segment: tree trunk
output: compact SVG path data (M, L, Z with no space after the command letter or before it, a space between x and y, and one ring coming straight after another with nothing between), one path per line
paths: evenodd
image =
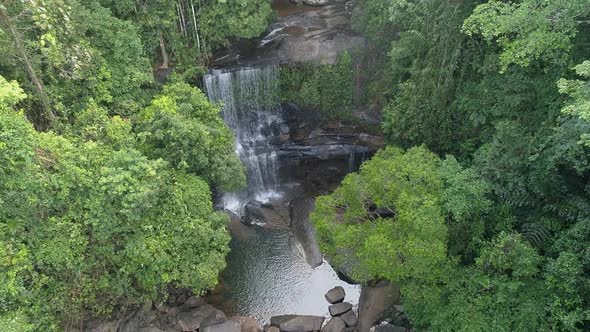
M168 69L169 67L169 57L167 52L164 38L163 33L160 33L160 47L162 59L162 63L159 67L159 69Z
M5 10L0 10L0 24L5 27L11 38L12 38L15 45L15 49L19 58L24 66L41 102L42 110L46 127L49 127L55 118L55 115L50 108L48 103L46 94L44 90L44 86L41 80L37 75L30 60L24 45L22 43L22 38L9 17Z

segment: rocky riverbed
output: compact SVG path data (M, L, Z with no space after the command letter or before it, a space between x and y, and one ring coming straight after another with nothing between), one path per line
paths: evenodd
M180 289L175 292L166 303L155 304L148 301L143 307L130 312L121 319L107 322L91 323L87 331L94 332L363 332L371 330L375 332L410 332L407 328L383 322L369 329L358 324L363 321L363 311L359 311L360 319L352 304L344 301L346 296L345 290L341 287L333 287L324 296L325 300L324 304L330 313L330 317L311 315L279 315L271 317L268 324L260 325L254 318L242 316L233 316L228 318L224 312L207 303L204 298L194 296L189 289Z

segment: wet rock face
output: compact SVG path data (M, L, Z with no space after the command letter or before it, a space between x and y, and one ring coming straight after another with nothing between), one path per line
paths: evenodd
M288 12L293 14L279 17L269 28L267 33L259 39L238 43L228 52L218 55L213 63L213 67L226 67L236 65L260 65L273 63L288 64L300 63L313 61L322 64L335 64L340 54L344 51L352 52L367 45L365 38L353 31L351 27L351 21L353 2L345 0L294 0L292 6L293 10L284 7L283 12ZM302 11L296 10L297 3L309 5Z
M307 197L308 198L303 197L301 198L297 198L290 202L290 227L297 238L302 245L307 263L314 268L320 266L323 262L323 257L315 237L315 232L313 227L310 223L309 218L311 212L315 207L315 199Z

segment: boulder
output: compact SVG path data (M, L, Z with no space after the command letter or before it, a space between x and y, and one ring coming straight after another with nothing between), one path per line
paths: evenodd
M92 324L88 327L88 331L91 332L117 332L121 323L118 319L117 321L103 322Z
M357 314L352 310L350 310L340 316L339 317L343 320L347 327L356 327L358 320Z
M208 315L202 322L200 327L201 329L205 327L220 324L226 321L227 319L225 315L222 311L218 310L215 310L215 311Z
M136 332L163 332L165 331L155 326L150 326L148 327L141 328Z
M168 304L164 303L155 303L155 305L154 305L156 309L157 310L162 313L167 313L169 309L170 311L170 306Z
M323 323L325 319L323 316L299 315L285 315L283 316L276 316L271 318L271 325L279 327L280 331L285 332L305 332L320 331Z
M200 332L240 332L240 325L239 323L235 321L230 320L222 323L205 327L201 329L200 328Z
M268 332L280 332L279 328L274 326L270 326L267 331Z
M275 316L271 317L270 322L271 328L272 326L276 327L280 327L280 324L297 317L297 315L281 315L279 316Z
M381 281L372 287L364 285L362 287L358 307L358 323L357 327L360 332L369 332L370 328L376 324L379 320L383 318L383 314L386 309L399 301L399 290L397 286L386 281Z
M329 290L325 295L326 300L331 304L339 303L340 302L344 301L345 296L345 292L343 288L344 287L338 286Z
M256 320L251 317L241 316L235 316L230 318L230 320L238 322L240 324L241 332L261 332L262 330L259 324ZM276 332L280 332L278 330L278 328Z
M178 324L182 331L195 331L200 328L203 321L210 315L215 313L216 309L210 305L206 304L196 308L194 308L187 312L181 312L178 316Z
M244 223L249 224L255 221L264 222L266 221L266 217L263 209L264 209L261 202L255 200L251 200L253 201L248 202L244 208L245 216Z
M329 306L329 311L332 316L338 316L352 310L352 304L347 302L342 302L340 303L334 304Z
M393 209L387 208L377 208L372 212L377 216L383 218L391 218L395 216L396 214L396 213Z
M344 322L341 318L337 317L333 317L321 330L321 332L344 332L346 326Z
M202 297L190 296L181 306L183 311L190 310L188 309L195 308L201 306L205 304L205 302Z
M181 312L180 307L172 307L167 310L167 314L172 317L174 317L178 315Z

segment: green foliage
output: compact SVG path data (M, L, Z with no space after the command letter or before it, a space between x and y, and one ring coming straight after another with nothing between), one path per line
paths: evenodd
M389 1L361 1L362 14L356 18L357 28L379 45L369 49L381 53L377 58L388 56L387 61L378 61L373 73L379 73L370 92L383 106L383 128L389 143L404 147L423 145L442 155L453 153L433 169L440 184L437 204L448 228L447 254L451 261L432 271L435 282L424 282L418 278L401 280L403 306L416 329L441 331L473 331L586 330L590 327L588 275L588 225L590 206L590 153L588 141L589 126L587 112L588 90L587 39L589 8L586 0L566 1L521 0L517 1L470 1L452 2L437 0L411 1L393 0ZM353 247L341 252L333 248L337 267L357 264L354 258L364 251L365 234L340 230L352 203L338 205L341 187L326 204L338 208L317 218L331 220L337 225L319 227L320 241L326 248ZM374 253L377 261L398 259L395 253ZM353 183L345 182L344 186L364 188L361 176ZM350 191L349 198L362 197L359 191ZM389 196L390 192L380 192L375 201ZM581 63L569 71L570 63ZM365 206L357 202L355 210ZM388 247L381 241L377 246Z
M343 52L340 56L336 65L317 65L310 63L305 64L301 66L292 66L282 67L280 73L280 81L281 97L282 101L293 101L303 106L311 108L321 113L324 119L333 119L346 120L351 118L351 109L353 105L353 84L352 61L351 57L347 52Z
M14 63L0 61L4 67L8 77L16 78L23 82L28 80L32 84L22 84L29 95L37 97L28 108L31 118L35 119L36 109L41 106L50 109L53 114L71 118L86 102L93 101L102 106L108 108L110 113L128 115L135 112L143 106L145 95L143 88L152 82L149 63L144 54L137 30L132 24L113 17L108 9L100 6L97 1L80 2L73 0L67 2L47 0L37 1L12 2L5 13L11 24L2 26L8 37L1 49L3 59L17 58L23 66L15 66ZM11 31L23 31L23 33L11 33Z
M577 74L581 77L587 79L586 81L578 80L574 80L560 79L558 83L559 92L568 95L571 99L573 101L562 109L562 113L578 116L586 121L590 121L590 79L590 61L587 60L574 68ZM590 134L587 133L582 134L582 143L590 147Z
M7 81L4 77L0 76L0 109L6 109L15 105L20 101L26 98L26 94L24 92L20 87L16 81Z
M481 255L472 267L455 269L449 277L439 302L421 303L408 298L408 311L413 314L416 325L435 331L458 330L463 331L487 331L510 330L526 331L531 330L544 330L545 322L543 283L535 279L540 275L541 256L517 235L501 233L494 239L483 246Z
M213 50L226 45L231 38L249 38L256 37L264 32L273 14L269 0L250 0L198 1L192 0L160 1L150 1L138 2L134 0L100 0L101 4L112 9L116 17L132 22L139 28L145 52L151 56L152 62L160 64L161 69L171 66L192 82L197 83L197 75L204 72L206 63ZM164 59L162 49L166 53L169 59Z
M219 115L219 106L210 104L204 94L199 90L184 83L175 83L164 88L163 95L153 100L151 105L144 109L139 115L138 135L142 142L142 151L149 157L154 159L161 158L168 161L174 168L202 176L206 180L217 185L224 191L231 191L245 186L245 172L233 149L233 135L225 125Z
M473 260L489 228L486 224L487 215L493 203L486 197L491 190L491 186L485 181L472 169L464 169L453 156L447 156L440 165L437 171L444 185L441 202L441 206L446 216L449 229L448 253L452 256L461 256L463 260L469 262Z
M169 284L191 288L197 294L216 285L218 273L225 267L225 256L228 251L229 234L226 229L227 214L213 211L209 181L214 180L222 185L239 182L242 169L234 156L232 136L219 117L217 106L209 104L201 92L185 84L177 84L163 89L174 109L167 113L155 99L152 107L156 109L144 117L140 127L168 121L187 131L179 131L177 142L190 139L189 129L199 129L205 140L195 145L201 147L209 143L209 151L196 150L194 145L169 145L165 154L151 158L138 151L131 122L118 116L110 117L105 109L91 102L84 111L78 114L64 137L53 132L37 133L21 112L15 112L12 105L24 96L18 85L3 83L0 92L0 237L0 326L7 331L47 330L56 331L65 326L80 328L90 319L109 317L146 300L160 300L166 297ZM175 167L162 158L173 160L173 156L212 157L206 168ZM182 163L191 166L192 158ZM232 167L229 174L220 174Z
M391 143L407 147L414 145L425 144L436 152L452 151L450 143L458 140L463 135L454 111L450 106L457 84L456 79L463 49L465 44L465 38L460 32L461 24L468 13L469 1L465 6L457 2L450 3L438 0L428 0L415 2L399 1L389 2L387 10L382 13L389 24L394 24L401 31L391 41L391 46L388 50L388 58L383 75L389 76L386 82L391 83L382 88L385 94L392 97L384 109L383 129Z
M577 33L576 27L580 24L579 19L585 17L590 14L590 8L586 0L554 1L532 0L525 0L513 2L505 2L492 0L476 7L472 14L465 22L463 30L469 35L480 34L486 41L496 41L502 50L500 57L501 68L503 72L510 64L514 64L526 67L536 60L541 60L553 64L566 62L567 54L571 47L570 41Z
M349 174L343 182L342 186L329 196L320 197L311 218L316 230L321 248L330 257L332 264L350 274L354 279L366 282L375 278L385 278L396 281L411 279L426 281L437 280L441 271L440 266L446 262L446 246L447 232L440 204L442 183L436 172L439 161L436 156L424 148L413 148L405 152L396 148L389 147L380 151L368 162L364 163L359 173ZM394 212L394 218L381 218L372 211L376 208L387 209Z

